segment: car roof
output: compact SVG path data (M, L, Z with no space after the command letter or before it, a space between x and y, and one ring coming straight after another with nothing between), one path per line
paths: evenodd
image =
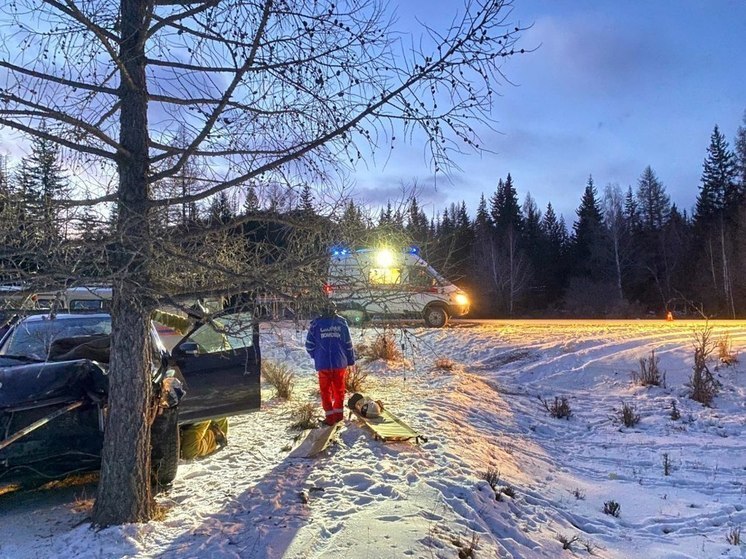
M25 322L34 322L54 320L68 320L84 318L110 319L110 315L107 313L60 313L50 317L50 314L41 314L29 315L21 319Z

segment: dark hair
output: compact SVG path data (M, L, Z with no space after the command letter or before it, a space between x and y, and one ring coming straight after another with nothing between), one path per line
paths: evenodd
M330 300L324 303L321 308L321 316L331 316L336 314L337 308L336 303Z

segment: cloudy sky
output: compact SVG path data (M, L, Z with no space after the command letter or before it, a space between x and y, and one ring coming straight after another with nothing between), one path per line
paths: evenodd
M716 123L731 145L746 110L746 0L514 0L511 20L522 26L533 26L524 35L520 45L537 51L509 59L503 70L514 85L503 84L493 112L496 131L483 130L482 141L493 153L460 157L456 162L461 169L434 181L421 144L397 148L385 164L372 165L353 174L358 197L375 202L401 196L401 186L417 183L428 214L441 211L447 204L464 200L473 215L482 192L488 197L494 191L498 178L512 174L521 201L529 191L542 210L549 201L571 226L587 179L591 174L600 193L609 182L634 188L644 168L650 164L679 208L689 210L693 207L709 140ZM461 4L460 0L409 0L398 5L399 26L415 28L417 19L434 27L446 25Z

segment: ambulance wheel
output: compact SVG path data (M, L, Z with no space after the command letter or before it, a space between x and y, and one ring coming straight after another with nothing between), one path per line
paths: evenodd
M437 328L444 327L448 321L448 315L445 309L440 306L432 306L425 309L424 314L424 319L427 326Z

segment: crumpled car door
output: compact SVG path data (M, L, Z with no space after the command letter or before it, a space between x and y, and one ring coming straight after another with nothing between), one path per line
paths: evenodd
M261 403L260 386L260 374L261 362L258 327L251 314L243 312L224 314L216 317L208 323L200 325L176 345L172 351L171 362L182 372L186 393L179 406L179 423L186 423L244 413L259 409Z

